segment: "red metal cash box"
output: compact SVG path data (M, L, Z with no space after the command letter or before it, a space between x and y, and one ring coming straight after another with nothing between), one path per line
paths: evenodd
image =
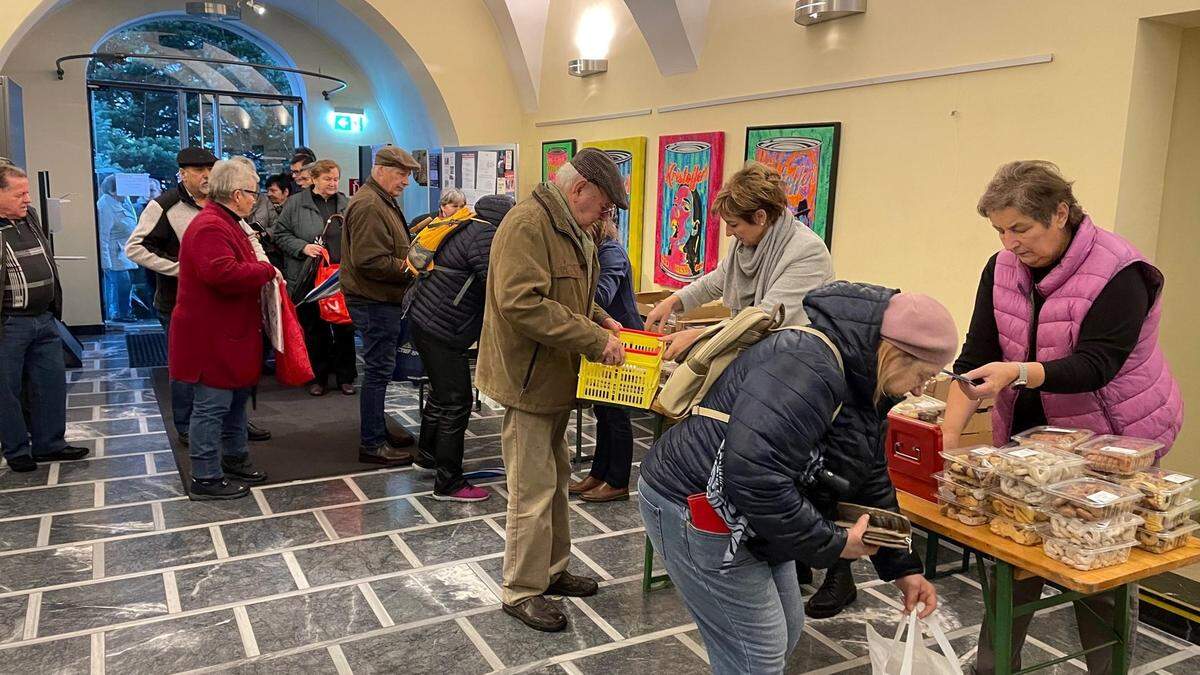
M885 441L885 450L891 479L896 489L904 491L932 502L936 502L937 482L931 475L943 469L943 463L940 454L943 446L942 431L939 425L920 421L890 412L888 416L889 426Z

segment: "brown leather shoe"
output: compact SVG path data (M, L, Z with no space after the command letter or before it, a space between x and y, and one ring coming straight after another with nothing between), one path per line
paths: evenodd
M601 502L624 501L629 499L629 488L616 488L606 483L601 483L600 485L588 491L581 494L580 498L584 501L596 503Z
M602 481L590 475L579 481L574 481L569 484L568 491L570 495L577 495L588 491L601 485Z
M387 424L387 445L397 449L410 447L416 444L416 440L412 433L402 426L398 424Z
M384 445L377 448L372 449L360 447L359 460L362 463L367 463L380 464L388 466L405 466L411 464L414 458L412 454L405 451L399 450Z
M529 627L544 632L560 632L567 626L567 618L555 603L542 596L534 596L515 605L503 604L503 611L519 620Z
M546 591L546 595L557 595L573 597L589 597L595 595L598 590L598 584L596 580L586 577L579 576L563 571L555 581L549 585Z
M348 396L352 396L356 393L356 389L354 385L349 383L339 385L340 389L343 394Z
M312 396L317 397L323 396L327 391L324 386L318 383L313 383L307 386L307 393Z

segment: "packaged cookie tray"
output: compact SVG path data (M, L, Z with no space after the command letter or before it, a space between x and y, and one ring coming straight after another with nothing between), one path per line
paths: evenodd
M1035 545L1042 542L1042 537L1035 525L1021 523L999 515L995 515L990 520L988 524L989 529L992 533L1006 538L1023 545Z
M1134 512L1145 520L1144 529L1153 532L1164 532L1172 530L1189 522L1192 516L1200 507L1200 501L1191 499L1167 511L1161 511L1135 507Z
M1023 480L1033 487L1041 487L1083 475L1085 460L1071 452L1043 446L1029 446L1002 450L989 459L994 469L1001 479L1005 477Z
M1194 488L1200 480L1193 476L1156 467L1151 467L1128 476L1111 476L1100 474L1099 477L1139 490L1143 496L1138 505L1145 508L1163 511L1168 511L1186 502L1190 498Z
M955 519L964 524L974 526L987 524L990 517L985 511L958 503L952 496L943 495L940 490L938 496L941 515Z
M982 507L988 495L988 489L978 485L970 483L945 472L937 472L932 475L938 482L941 489L948 490L965 505L974 506L975 504L961 498L968 497Z
M1156 451L1162 448L1163 444L1153 441L1123 436L1101 435L1077 446L1075 450L1088 464L1089 468L1105 473L1127 475L1153 466Z
M1045 501L1046 495L1040 488L1032 486L1023 478L1017 478L1006 476L998 476L996 487L998 492L1014 500L1030 505L1038 507Z
M1046 426L1038 426L1015 435L1011 439L1021 445L1045 445L1062 449L1070 450L1093 437L1095 433L1086 429Z
M984 445L976 445L967 447L943 450L939 453L943 459L944 470L947 475L965 483L978 485L986 487L994 483L994 475L990 459L998 450L990 446Z
M1078 545L1088 547L1099 547L1136 541L1136 529L1145 521L1134 514L1125 514L1111 520L1103 521L1083 521L1054 514L1050 516L1049 521L1039 526L1041 534L1045 537L1051 537L1070 541Z
M1048 485L1044 490L1047 496L1042 506L1047 512L1084 521L1106 521L1123 514L1130 513L1143 496L1139 490L1091 477L1083 477Z
M1189 542L1192 532L1200 527L1200 523L1190 522L1172 530L1164 532L1151 532L1139 526L1136 536L1139 548L1152 553L1163 553L1183 547Z
M1006 495L998 490L994 490L988 493L988 506L991 513L1014 521L1020 524L1031 524L1048 521L1049 516L1037 507Z
M943 485L938 488L938 498L942 501L956 504L963 507L985 511L986 509L986 490L983 498L978 498L971 494L959 494L949 487Z
M946 411L947 403L927 395L922 395L917 397L910 396L892 408L891 412L907 417L930 423L936 423L941 415Z
M1081 546L1073 541L1046 536L1043 532L1043 551L1047 556L1064 564L1083 571L1092 570L1124 563L1128 561L1130 553L1136 542L1132 541L1108 546L1091 548Z

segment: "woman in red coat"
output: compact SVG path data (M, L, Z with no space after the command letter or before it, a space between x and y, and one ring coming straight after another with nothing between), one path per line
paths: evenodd
M246 439L246 405L250 390L260 377L263 347L261 289L279 274L271 264L259 260L240 221L254 209L259 179L252 162L242 157L217 162L211 173L208 203L189 225L181 242L177 303L170 326L168 361L171 379L196 384L190 428L191 498L197 500L242 498L250 493L246 483L263 482L267 476L249 461ZM239 480L228 481L226 474Z

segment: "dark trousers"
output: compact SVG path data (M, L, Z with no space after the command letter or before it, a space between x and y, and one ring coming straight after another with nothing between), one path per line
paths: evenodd
M55 319L48 311L35 316L19 316L5 315L0 333L0 445L6 458L29 457L36 459L62 450L65 446L66 382L62 343L55 326Z
M627 488L630 476L633 451L633 438L632 427L628 411L620 408L596 405L593 410L596 420L597 443L590 475L603 481L615 488Z
M177 433L182 436L190 435L190 422L192 411L195 385L189 383L173 380L170 380L171 405L173 420ZM169 329L171 314L160 310L159 315L160 323L168 337L168 351L169 349Z
M464 450L464 438L470 416L473 401L468 349L455 347L423 331L413 323L412 331L413 343L418 351L429 381L430 391L422 411L418 461L427 466L437 465L434 493L446 495L461 489L465 483L462 466Z
M353 384L357 377L354 340L355 334L355 326L351 324L331 324L321 319L317 303L308 303L297 307L297 317L304 332L306 346L314 375L314 382L326 387L332 374L337 385Z
M386 442L387 434L384 409L387 387L395 370L397 346L402 328L404 310L402 306L397 304L348 299L348 308L356 328L362 336L363 344L364 372L360 395L360 425L361 447L368 449L378 449Z
M247 438L247 417L246 408L251 389L226 390L195 384L194 412L191 416L189 454L192 478L203 480L219 479L223 476L222 459L235 463L243 461L248 457Z

